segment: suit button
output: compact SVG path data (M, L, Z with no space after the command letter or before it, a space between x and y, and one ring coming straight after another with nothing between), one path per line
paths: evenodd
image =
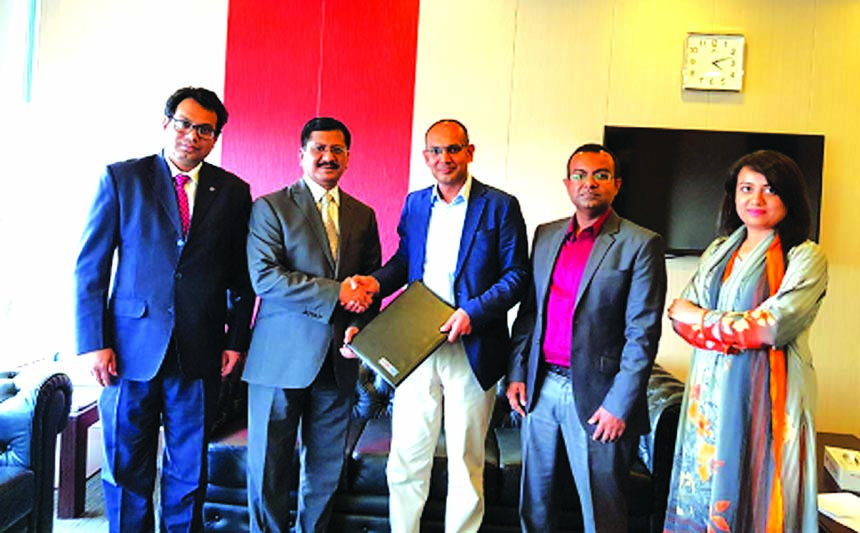
M177 247L183 247L185 244L185 240L181 239L178 239L176 243Z
M171 306L167 308L167 310L169 314L173 314L174 312L174 308Z
M179 280L182 278L182 273L180 272L176 272L174 275L174 279Z

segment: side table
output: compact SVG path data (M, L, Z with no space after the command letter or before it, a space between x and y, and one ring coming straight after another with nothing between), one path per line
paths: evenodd
M856 449L860 450L860 439L853 435L848 434L826 433L817 433L816 438L817 444L816 449L818 484L818 494L837 492L841 491L839 487L823 466L824 447L827 445L851 449ZM853 530L818 512L820 532L833 533L852 533Z
M101 386L76 386L73 391L72 406L67 425L61 436L59 490L57 516L61 518L75 518L83 514L85 507L88 428L99 420L98 405L98 398L101 392Z

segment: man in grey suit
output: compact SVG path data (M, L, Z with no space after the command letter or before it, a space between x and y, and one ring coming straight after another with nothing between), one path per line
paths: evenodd
M555 526L553 475L560 445L564 445L578 492L586 531L627 532L627 510L624 492L638 436L649 431L646 387L658 346L666 287L662 237L618 216L610 206L621 185L616 158L603 146L590 144L579 147L570 157L565 185L576 210L574 216L542 225L535 232L532 257L533 282L515 320L507 397L513 409L525 416L522 429L523 467L520 510L522 531L551 532Z
M365 310L372 298L363 291L354 291L344 279L355 274L369 274L381 265L381 249L374 210L339 189L338 182L348 167L351 136L345 125L335 119L324 117L311 119L302 130L299 158L305 176L290 186L257 199L252 210L247 248L251 282L261 301L243 377L249 384L248 493L252 531L290 531L289 493L297 435L301 427L298 512L294 531L326 531L334 497L343 466L347 429L358 370L358 361L341 357L339 351L347 325L358 325L362 315L352 314L343 307Z

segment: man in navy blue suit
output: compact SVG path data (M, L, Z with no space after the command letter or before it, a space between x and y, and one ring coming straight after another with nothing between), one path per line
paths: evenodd
M154 531L153 496L160 425L164 427L164 449L161 485L161 531L194 531L202 529L202 504L206 488L207 431L212 421L221 377L230 374L248 345L249 325L254 303L244 252L251 204L250 187L235 175L202 161L211 151L228 119L227 111L217 95L203 88L183 87L167 100L162 127L166 143L162 153L109 165L102 176L84 229L81 251L76 264L76 324L77 352L91 359L93 376L104 387L99 403L104 443L103 488L110 531Z
M528 247L524 222L517 198L474 179L467 170L475 151L464 125L450 118L434 122L425 135L424 159L438 184L408 195L398 227L400 242L396 254L371 277L356 276L356 283L384 297L393 293L406 283L421 279L429 288L456 308L441 330L448 333L448 340L396 388L392 425L393 434L387 472L390 497L390 523L393 532L417 532L429 488L434 451L443 422L448 463L448 487L446 507L446 531L477 531L482 521L484 509L483 480L485 440L493 405L495 384L506 371L506 355L511 348L506 313L522 298L528 281Z

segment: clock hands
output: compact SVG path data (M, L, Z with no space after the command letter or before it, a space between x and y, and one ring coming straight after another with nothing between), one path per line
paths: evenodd
M722 70L723 68L721 65L722 62L733 59L729 56L730 57L725 57L712 61L712 64L719 69Z

